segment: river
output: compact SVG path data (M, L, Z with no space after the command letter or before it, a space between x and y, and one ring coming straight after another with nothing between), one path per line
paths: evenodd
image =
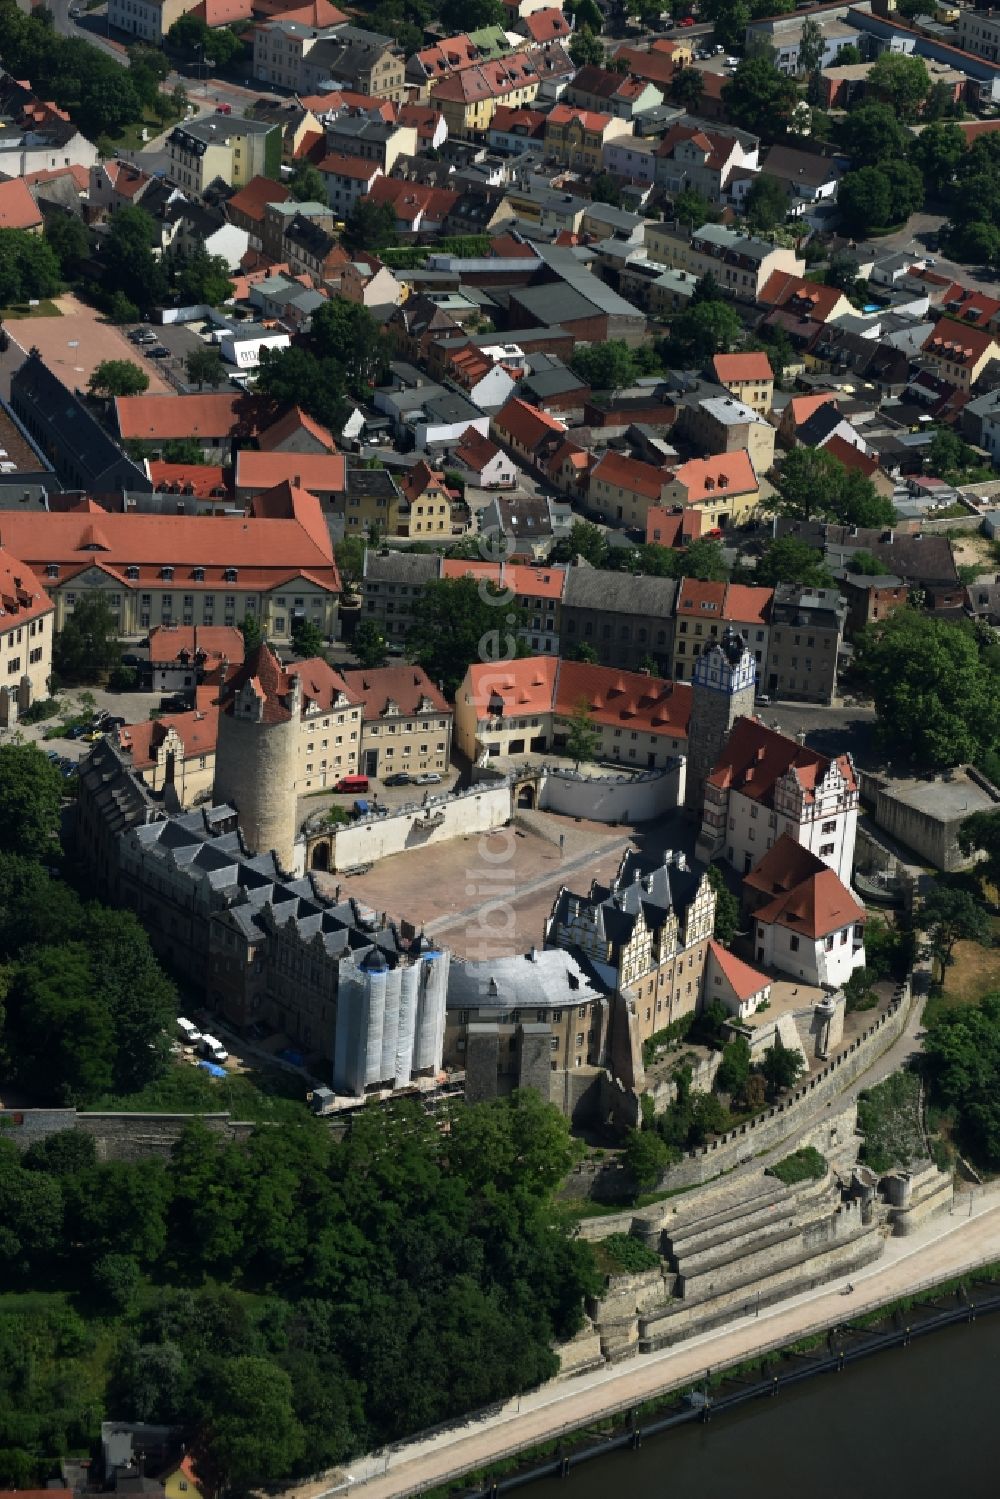
M639 1450L623 1449L575 1468L566 1479L547 1478L513 1492L528 1499L617 1499L620 1484L631 1499L812 1499L993 1499L1000 1494L1000 1422L996 1407L1000 1384L1000 1313L918 1339L908 1347L880 1353L838 1374L822 1375L771 1398L750 1402L705 1424L694 1423L646 1440Z

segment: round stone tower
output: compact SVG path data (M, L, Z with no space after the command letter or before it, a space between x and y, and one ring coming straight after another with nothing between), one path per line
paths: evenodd
M705 781L719 756L737 719L753 714L756 688L756 663L742 636L731 627L727 627L721 639L707 647L696 660L692 676L692 702L688 738L685 790L685 807L696 819L701 817Z
M220 702L213 797L216 803L229 803L236 808L244 841L251 853L274 852L283 871L293 872L296 829L296 798L302 686L298 677L289 677L269 647L263 643L253 651L237 674L224 686Z

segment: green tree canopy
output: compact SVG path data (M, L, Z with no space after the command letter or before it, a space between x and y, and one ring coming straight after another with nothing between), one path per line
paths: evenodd
M70 280L77 276L88 259L91 245L89 232L82 219L71 213L64 213L53 210L46 215L44 231L45 240L53 251L59 264L59 272L63 280Z
M898 119L908 121L915 119L928 92L929 80L926 65L922 58L894 52L883 52L876 61L868 76L866 86L867 93L887 104Z
M345 219L344 243L352 251L364 250L375 254L398 243L395 210L390 203L377 204L367 198L363 197L358 199Z
M896 114L888 105L878 102L867 102L849 111L842 124L839 144L856 168L878 164L886 160L903 158L907 152L908 137Z
M571 361L572 369L596 391L616 391L631 383L636 373L633 352L624 340L610 340L599 344L578 344L574 349Z
M201 246L176 266L176 297L180 306L193 306L203 304L218 306L233 296L233 285L226 260L221 255L211 255Z
M61 778L53 765L35 744L6 744L0 746L0 849L4 853L30 857L49 856L56 845L62 790Z
M965 136L955 122L935 122L926 126L911 142L909 148L909 159L921 172L928 195L938 198L944 198L950 190L966 148Z
M569 49L571 60L579 67L587 65L602 65L604 58L603 46L589 26L579 25L570 40Z
M292 174L289 184L291 195L297 202L317 202L325 205L328 201L326 181L315 165L307 159L302 159L297 164Z
M891 500L879 495L871 482L857 470L848 468L826 450L800 446L791 450L783 460L771 506L776 513L798 520L820 518L844 525L875 528L892 524L896 515Z
M362 620L356 629L353 644L353 649L361 667L371 669L383 666L388 658L386 637L377 623L373 620Z
M951 963L955 945L960 941L985 942L990 934L990 924L985 910L966 889L939 884L925 897L919 919L920 924L928 934L930 951L943 967Z
M217 350L207 347L193 349L186 357L186 371L189 382L198 385L199 390L206 385L215 390L226 381L228 377L221 356Z
M1000 687L994 674L983 670L975 635L966 625L928 616L906 607L863 633L856 647L856 667L874 697L880 741L894 759L930 769L942 769L975 760L1000 740Z
M167 278L164 270L153 254L153 246L158 243L158 230L149 214L139 206L127 206L115 212L108 232L101 244L102 280L107 295L121 294L138 307L146 309L166 301L167 294Z
M691 305L674 320L670 336L665 342L664 353L668 360L674 358L700 365L706 364L716 353L732 351L742 336L743 326L738 313L729 303L721 300L706 301Z
M669 89L671 99L690 113L696 114L704 93L704 80L702 71L691 66L684 66L676 70L671 79Z
M994 886L1000 889L1000 812L978 812L966 818L960 826L958 836L959 846L965 855L979 853L985 856L976 867L975 873L982 875Z
M775 586L780 583L798 583L808 587L831 587L835 584L832 575L825 565L820 551L794 537L786 536L773 540L758 561L754 575L756 581L765 586Z
M746 216L749 224L757 233L765 233L772 230L786 219L789 209L789 200L786 188L782 182L765 171L756 176L746 200Z
M320 359L310 350L296 345L286 349L262 349L254 388L281 406L298 406L334 431L340 431L348 413L343 366L335 359Z
M772 141L786 132L798 101L798 93L794 80L781 73L769 57L759 54L745 57L722 91L723 101L731 117L736 124L759 135L763 139Z
M1000 1165L1000 992L989 993L978 1005L961 1005L940 1010L928 1025L923 1049L931 1081L932 1095L938 1105L956 1111L961 1141L984 1165L993 1169Z
M98 589L78 595L72 613L66 617L62 628L56 636L53 651L53 664L56 673L62 680L75 683L97 682L119 662L122 654L117 621L105 595Z
M123 359L104 360L95 367L88 383L88 390L94 395L112 397L133 395L143 393L149 387L149 376L141 367L132 361Z
M52 296L61 288L61 267L54 248L47 239L20 229L0 229L0 303L4 306Z
M648 1190L656 1185L673 1156L676 1159L677 1151L672 1152L659 1134L650 1130L633 1130L627 1133L623 1155L624 1163L639 1190Z
M577 768L582 764L594 760L600 743L599 733L594 726L593 717L586 699L582 699L574 708L571 718L561 721L561 726L565 731L565 755L574 761Z
M525 627L526 617L511 595L475 579L464 577L456 579L439 579L428 584L414 608L414 623L407 637L408 654L426 670L432 681L444 683L445 694L452 698L470 663L497 662L526 654L519 632Z

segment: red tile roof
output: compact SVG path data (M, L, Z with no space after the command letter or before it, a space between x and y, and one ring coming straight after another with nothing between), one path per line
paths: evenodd
M863 453L836 432L824 445L825 451L838 460L845 468L858 470L866 477L870 477L879 470L878 460L874 457Z
M245 655L245 645L242 631L234 626L186 625L159 625L150 630L148 638L150 662L168 663L202 656L206 669L217 667L224 658L232 666L242 665Z
M500 436L521 446L527 450L533 449L542 438L552 432L566 431L566 424L543 411L516 397L511 397L492 419L492 426Z
M671 511L659 506L649 506L646 517L646 543L671 548L681 547L687 542L700 536L702 527L702 515L697 509L684 508Z
M341 453L306 453L286 452L281 450L260 452L244 449L237 454L235 473L236 489L263 493L288 482L295 488L321 493L343 492L346 488L346 459Z
M646 86L645 82L629 74L610 70L596 64L587 64L577 69L571 84L572 90L608 99L634 100L640 96Z
M130 753L132 767L136 770L148 769L156 762L156 752L167 737L169 730L173 730L183 743L185 760L214 754L217 745L219 708L217 703L186 712L167 715L159 719L122 726L118 731L119 747Z
M26 174L20 179L32 188L67 176L72 178L81 194L89 192L89 171L81 165L75 164L67 166L45 169Z
M561 8L547 7L535 11L522 19L521 25L534 42L542 43L572 35L572 28Z
M822 285L788 273L776 271L771 275L759 294L758 305L787 309L810 321L822 323L827 321L839 302L844 298L844 294L838 287Z
M739 1001L746 1001L762 991L771 988L771 979L740 959L712 937L709 941L709 949L734 995Z
M499 98L538 80L538 70L526 51L519 51L501 59L465 67L435 85L432 98L465 104L485 99Z
M796 741L768 728L757 719L741 717L736 723L708 779L709 785L734 790L753 800L770 804L775 783L790 770L809 802L814 795L816 786L823 779L833 762ZM857 789L852 765L845 754L835 760L850 790Z
M502 451L487 437L483 435L474 427L469 427L463 435L455 452L455 458L474 471L480 471Z
M53 609L53 603L32 568L22 562L8 551L4 541L0 539L0 633L46 614ZM7 526L0 521L0 535L6 534Z
M744 886L762 896L769 898L792 889L809 877L827 867L822 860L809 849L798 843L789 833L783 833L752 870L743 879Z
M608 449L595 464L591 474L591 484L599 480L655 501L660 500L664 486L668 484L672 476L664 471Z
M0 229L29 229L40 228L43 222L42 216L28 187L23 179L15 177L7 181L0 182Z
M296 676L302 681L303 711L311 704L316 704L322 712L345 702L353 706L359 702L358 694L348 686L343 675L334 670L323 658L317 657L291 663L286 668L286 675L290 683Z
M678 738L687 738L693 690L686 684L662 680L642 673L624 672L611 668L564 660L560 662L556 690L555 711L569 718L583 700L594 722Z
M504 715L517 717L550 712L553 708L558 659L550 655L488 664L476 663L470 666L461 689L475 703L478 718L490 717L490 705L502 698Z
M474 577L488 579L502 589L511 589L517 598L542 598L561 600L566 578L566 568L501 562L495 563L484 560L445 559L442 564L442 578Z
M768 587L743 585L686 578L681 581L676 606L677 616L724 620L738 624L763 624L767 621L774 590Z
M603 134L614 117L606 113L588 110L580 107L567 104L556 104L549 113L548 120L553 125L565 126L573 121L578 121L585 130Z
M922 345L923 352L937 358L972 369L988 351L991 345L996 345L995 335L991 332L963 324L948 318L941 318Z
M338 152L324 156L318 163L318 169L323 173L346 177L359 181L369 183L383 171L378 162L368 161L356 156L347 156Z
M828 403L837 401L837 392L830 391L793 398L786 407L783 421L788 421L793 428L803 425L819 408Z
M421 217L435 221L443 220L459 199L460 194L454 190L430 187L422 184L379 176L373 184L367 199L377 204L391 203L398 221L412 223Z
M865 920L865 910L833 870L824 867L791 890L778 896L754 912L754 920L767 925L777 924L813 940L821 939L842 928Z
M293 407L261 431L258 439L259 447L264 451L273 451L286 439L301 430L306 432L319 442L330 452L336 451L336 443L331 432L299 407Z
M521 127L518 133L527 138L537 137L543 134L545 121L547 117L544 112L521 106L516 107L512 106L500 105L494 113L489 127L491 132L508 133L516 127Z
M266 642L261 642L245 660L242 666L227 682L220 698L221 711L233 714L236 696L247 687L263 702L262 721L266 723L290 722L292 717L290 703L292 686L290 677Z
M652 51L648 52L636 46L624 45L618 48L614 58L623 58L628 62L630 70L635 76L659 86L669 84L677 69L672 57Z
M135 395L115 398L115 410L119 434L124 441L138 439L161 441L177 438L224 438L256 428L261 405L241 392L223 394L203 392L189 395Z
M735 450L725 454L689 460L674 471L672 477L686 489L686 502L690 504L758 491L759 484L748 450Z
M368 670L348 670L343 673L344 681L355 699L362 702L364 720L381 720L388 701L395 703L401 716L412 716L417 714L424 700L430 705L424 710L451 716L452 708L421 667L400 665Z
M740 354L717 354L713 360L713 366L716 377L722 385L749 381L765 382L773 380L773 372L766 354L762 352L751 352Z
M234 213L241 213L251 221L263 223L267 204L286 202L291 195L289 186L262 176L255 176L229 199L225 209L230 219Z
M148 464L149 476L158 492L165 492L192 496L198 499L206 500L227 495L226 470L221 466L173 463L159 460L150 460Z

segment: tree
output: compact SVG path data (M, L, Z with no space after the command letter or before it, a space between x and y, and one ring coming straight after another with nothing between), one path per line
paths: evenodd
M57 844L62 792L61 778L53 765L35 744L0 744L0 849L3 853L35 858L48 856Z
M209 305L217 306L231 298L233 294L233 285L226 260L222 256L209 254L203 247L199 248L179 266L176 283L176 295L181 306Z
M362 668L373 669L383 666L387 659L387 644L385 636L377 624L372 620L362 620L356 629L353 644L354 653Z
M715 1077L715 1087L733 1097L741 1094L750 1072L750 1049L748 1041L742 1036L735 1036L723 1049L721 1062Z
M211 347L206 346L191 351L186 358L186 372L188 381L202 389L206 385L215 390L229 378L219 352Z
M344 383L357 397L367 395L372 387L378 383L387 369L390 356L389 344L378 323L366 306L337 298L326 301L312 319L311 344L318 357L329 367L338 366Z
M786 1047L777 1034L772 1047L765 1052L760 1065L760 1072L767 1086L769 1094L772 1099L785 1090L794 1086L805 1067L803 1055L798 1049Z
M798 102L798 94L794 80L781 73L768 56L756 55L744 58L722 92L723 101L731 117L736 124L759 135L766 140L773 140L786 132Z
M716 903L713 934L719 941L728 946L738 930L740 914L739 900L729 889L722 871L717 864L709 864L706 875L716 895Z
M704 92L704 79L701 70L686 65L674 72L670 84L670 97L688 113L697 114Z
M788 453L783 461L776 491L769 504L775 512L792 519L805 521L818 517L845 525L872 528L893 524L895 513L891 500L879 495L870 480L856 470L847 468L836 458L825 450L799 446Z
M843 67L857 65L863 61L860 51L854 44L845 44L839 48L834 60L834 66ZM919 0L922 5L924 0Z
M565 653L565 658L571 660L594 665L599 664L599 655L592 645L587 642L580 642L568 649Z
M623 1155L624 1164L639 1190L649 1190L656 1185L671 1160L672 1152L659 1134L651 1130L632 1130L627 1133Z
M247 1356L219 1360L210 1390L205 1420L192 1445L199 1470L204 1472L217 1491L229 1489L241 1494L261 1483L270 1483L289 1473L305 1451L304 1435L293 1408L291 1380L285 1371L265 1358Z
M850 159L855 168L878 164L887 159L901 159L906 155L908 138L894 111L883 103L873 102L863 104L849 112L841 127L840 144L843 151Z
M834 579L824 563L821 552L796 538L788 536L772 541L758 561L754 576L761 585L773 587L780 583L798 583L811 588L834 587Z
M895 218L899 221L904 221L924 206L924 185L922 175L916 166L905 160L890 160L882 163L879 169L888 181Z
M966 856L978 853L986 856L976 866L975 873L982 876L995 887L1000 888L1000 812L978 812L964 819L959 828L958 841L961 850Z
M99 1258L92 1267L92 1279L94 1287L101 1299L116 1311L124 1311L129 1305L137 1291L140 1280L139 1267L134 1257L115 1253L107 1253Z
M299 202L316 202L324 205L329 201L325 179L313 163L303 158L296 166L289 183L290 192L293 199Z
M73 942L60 947L42 946L34 949L9 970L5 1039L13 1080L41 1100L68 1105L86 1104L111 1090L113 1072L114 1037L111 1016L95 988L94 975L85 943Z
M608 553L608 545L604 534L598 526L586 521L574 521L570 531L569 536L556 542L550 552L549 561L554 562L572 562L578 555L593 567L599 568L603 566Z
M845 175L839 184L838 203L843 220L851 232L863 235L888 226L899 218L893 202L890 181L879 166L866 166Z
M471 578L439 579L428 584L414 607L414 621L407 639L408 654L426 670L432 681L443 683L445 694L452 698L470 663L481 661L497 662L524 655L524 647L518 636L525 625L525 616L510 594Z
M109 398L140 394L149 387L149 377L141 367L129 360L112 359L103 361L95 367L88 383L88 389L92 395L102 395Z
M90 255L90 235L82 219L71 213L52 211L45 217L44 238L54 253L59 264L59 271L63 280L70 280L78 275Z
M321 655L327 643L323 633L314 622L302 619L297 619L293 622L292 631L292 642L297 655L304 657L315 657Z
M938 427L935 432L928 453L928 462L934 474L951 482L961 481L970 471L980 468L981 461L975 450L955 432L948 428Z
M762 172L755 179L746 200L746 215L749 225L758 233L768 232L784 221L788 214L789 202L786 188L779 179Z
M990 925L986 912L968 891L961 888L938 885L924 900L918 922L927 933L930 953L937 959L943 969L952 963L954 946L960 941L986 942L990 934Z
M335 544L334 551L337 565L343 579L353 585L363 577L366 548L362 538L354 536L346 536Z
M169 1035L177 1010L177 994L155 957L145 932L131 912L89 907L84 935L89 950L92 973L102 1003L109 1011L113 1033L113 1044L110 1059L113 1089L119 1094L135 1093L163 1074L169 1057Z
M453 32L468 31L490 26L502 26L505 19L505 13L499 0L443 0L440 14L442 23Z
M856 669L874 697L880 742L893 757L926 769L941 769L976 760L1000 738L1000 689L994 673L984 671L973 630L963 624L934 618L907 606L863 632L856 645Z
M117 132L141 115L140 99L132 80L116 67L112 73L96 73L83 83L77 113L77 120L81 129L90 139L105 132Z
M107 295L120 294L138 307L149 308L166 300L167 285L165 272L153 254L153 246L158 243L158 230L150 215L138 206L127 206L115 212L107 235L102 243L101 258L103 266L102 281Z
M849 563L846 570L851 574L865 576L879 576L884 574L885 566L868 551L861 549L850 556Z
M935 122L926 126L911 142L909 148L909 159L921 172L928 195L943 199L949 192L966 148L965 136L955 122Z
M602 65L604 58L604 48L594 33L586 24L578 27L570 41L569 46L570 57L577 67L588 65Z
M141 103L148 108L155 107L160 98L160 85L168 76L169 66L164 55L158 50L140 45L129 48L129 78Z
M736 311L728 302L719 301L701 301L690 306L675 319L670 337L666 342L666 352L703 366L717 353L730 351L737 343L742 333L742 322Z
M592 201L618 207L621 202L621 193L617 181L610 173L602 171L592 178L590 185L590 194Z
M567 730L565 737L565 752L579 770L580 763L593 761L599 747L600 737L594 727L592 715L586 699L581 699L574 709L570 719L561 721Z
M588 27L594 36L600 35L604 22L604 17L595 0L568 0L564 10L573 18L577 32L584 27Z
M725 581L730 575L721 543L711 538L696 538L679 555L674 566L674 575L699 579L703 581Z
M978 1005L962 1005L940 1010L928 1025L923 1049L930 1080L933 1100L938 1105L955 1111L965 1146L993 1170L1000 1161L1000 993L994 992L986 995Z
M678 222L690 228L703 225L718 218L718 212L703 194L693 188L686 188L675 196L673 203L673 215Z
M250 655L263 641L263 632L258 618L253 614L246 614L240 625L246 655Z
M571 357L571 368L596 391L617 391L630 384L635 375L635 366L631 348L622 340L611 340L598 344L581 344L576 346Z
M105 595L98 589L79 595L72 612L65 620L62 629L56 636L53 649L53 664L56 672L62 680L73 682L97 682L120 660L122 652L118 634L118 622Z
M262 349L255 385L256 391L282 406L299 406L326 426L340 432L348 413L343 367L334 359L319 359L310 349L294 346L286 349Z
M54 250L47 240L21 229L0 229L0 304L10 305L53 295L60 289L60 265Z
M888 104L898 119L910 122L916 118L929 90L929 78L923 58L892 52L885 52L880 55L868 75L866 89L868 93Z
M822 30L819 24L813 16L808 15L803 19L798 51L798 70L801 75L810 76L819 70L823 57L825 44Z
M363 197L358 199L346 217L343 238L345 245L352 251L365 250L376 254L383 249L395 246L398 242L395 211L390 203L376 204L370 198Z

